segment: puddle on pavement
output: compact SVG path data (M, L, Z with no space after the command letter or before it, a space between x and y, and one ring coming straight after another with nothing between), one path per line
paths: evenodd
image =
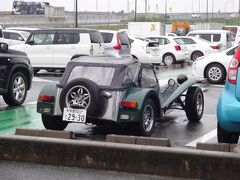
M13 107L1 108L0 111L0 134L14 134L16 128L39 128L43 127L40 114L36 112L36 105L33 105L29 106Z

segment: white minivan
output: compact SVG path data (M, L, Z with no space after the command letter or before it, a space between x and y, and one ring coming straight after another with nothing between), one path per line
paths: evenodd
M216 45L216 49L224 50L230 48L232 46L231 39L231 35L230 31L224 30L194 30L196 31L191 31L186 35L189 36L196 37L204 39Z

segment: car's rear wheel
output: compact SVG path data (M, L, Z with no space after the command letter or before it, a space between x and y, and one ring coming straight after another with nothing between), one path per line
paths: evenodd
M145 136L151 136L153 131L154 126L156 118L156 107L154 103L151 99L148 99L144 104L142 108L141 115L141 119L138 125L138 130L140 135Z
M221 143L226 143L237 144L239 139L239 134L226 131L221 127L219 123L217 125L217 134L218 142Z
M194 62L197 58L198 58L204 55L203 53L199 51L196 51L192 53L191 58Z
M175 63L176 62L175 57L171 54L167 54L165 55L164 55L163 59L163 63L168 66L169 65L171 65Z
M190 87L187 92L185 102L185 109L186 115L189 120L189 121L194 122L199 121L202 117L204 109L204 98L203 93L201 88L197 87Z
M64 130L67 126L68 124L69 123L62 120L62 116L52 116L44 114L42 114L42 122L44 126L46 129L55 130Z
M207 80L211 83L216 84L220 83L224 81L226 77L226 73L225 69L222 65L218 64L211 64L211 65L207 67L205 75L206 75Z
M9 83L8 89L8 93L7 93L3 95L3 100L4 98L5 103L11 106L18 106L22 104L25 101L27 93L27 80L25 75L21 72L15 72L12 76Z

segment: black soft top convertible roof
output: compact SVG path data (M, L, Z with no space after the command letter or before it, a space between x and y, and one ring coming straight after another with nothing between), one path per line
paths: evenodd
M60 81L60 86L63 87L66 83L70 74L71 74L72 70L77 66L94 67L98 68L99 67L111 67L115 69L114 77L112 82L111 87L120 87L122 84L126 71L132 71L133 77L135 73L139 71L142 65L139 61L135 60L130 57L126 58L118 58L111 56L82 56L80 57L72 60L68 63L63 76L62 77ZM91 72L94 73L96 72Z
M87 66L88 63L90 67L91 66L102 66L107 67L107 66L111 67L116 66L126 66L135 64L138 65L140 64L140 62L135 60L130 57L123 58L119 58L111 56L81 56L81 57L74 59L68 63L69 65L73 63L77 63L78 65L82 65L80 64Z

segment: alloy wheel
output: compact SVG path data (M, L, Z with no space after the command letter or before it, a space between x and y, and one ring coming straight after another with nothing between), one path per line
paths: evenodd
M24 98L26 91L26 85L24 80L23 77L19 76L17 76L14 81L13 88L13 94L14 98L18 101L20 101Z
M148 132L151 130L154 122L154 116L153 107L151 105L147 105L144 109L143 116L143 128Z
M66 96L66 103L67 107L73 108L86 109L89 107L91 100L91 96L89 90L83 86L79 85L72 87L68 92Z

